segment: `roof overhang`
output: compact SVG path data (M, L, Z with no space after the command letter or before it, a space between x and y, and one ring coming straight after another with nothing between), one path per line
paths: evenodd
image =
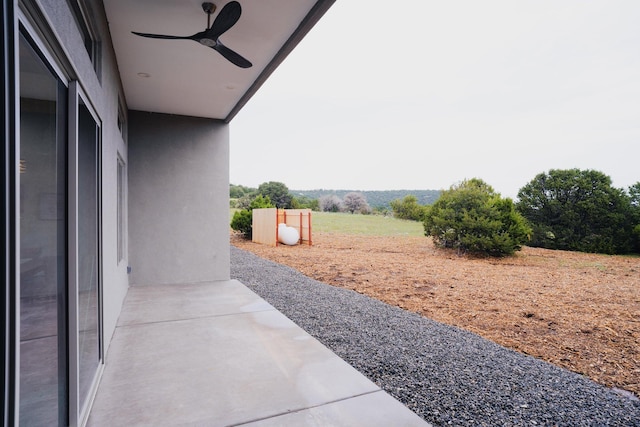
M216 51L191 40L171 40L144 38L134 35L132 31L146 33L188 36L204 30L207 25L207 14L203 12L201 0L103 0L106 12L128 108L135 110L218 119L227 122L231 120L336 0L241 0L242 14L237 23L219 38L224 44L252 62L252 68L240 68L228 61ZM228 0L213 1L217 10L212 16L212 22Z

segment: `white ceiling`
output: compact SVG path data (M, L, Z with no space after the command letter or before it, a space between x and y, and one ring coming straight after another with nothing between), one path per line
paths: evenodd
M219 119L229 122L237 112L335 0L241 0L242 14L237 23L219 38L224 44L253 63L252 68L242 69L232 64L214 50L191 40L170 40L145 38L134 35L131 31L166 35L189 36L206 29L208 16L203 12L200 0L103 0L129 109ZM211 23L228 0L213 1L216 7Z

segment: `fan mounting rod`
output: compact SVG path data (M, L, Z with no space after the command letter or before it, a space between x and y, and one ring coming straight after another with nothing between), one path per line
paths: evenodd
M215 12L216 8L215 4L211 2L203 2L202 4L202 8L205 13L207 13L207 28L208 30L211 26L211 22L210 21L211 15Z

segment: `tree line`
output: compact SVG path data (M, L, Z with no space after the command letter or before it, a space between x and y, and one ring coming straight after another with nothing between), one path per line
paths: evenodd
M304 196L311 199L320 199L321 197L334 195L341 199L350 193L357 193L362 194L373 211L382 211L389 209L392 201L403 198L408 195L414 196L420 204L429 205L436 201L440 195L440 190L370 190L347 190L341 189L337 190L323 189L318 189L314 190L291 190L292 194L299 196Z
M516 201L503 197L481 179L473 178L451 186L448 190L437 191L438 197L425 203L407 191L403 197L388 201L389 209L396 218L423 222L426 235L431 236L437 246L456 249L464 252L495 256L511 255L525 245L544 248L613 254L640 253L640 181L625 190L613 187L610 177L599 171L574 169L553 169L538 175L519 190ZM246 231L247 223L251 223L251 209L256 207L307 208L318 211L362 213L386 213L387 207L371 208L363 192L345 192L341 198L334 192L327 191L315 199L299 192L293 196L285 184L271 181L262 184L256 189L231 185L230 195L239 211L234 216L232 228L242 222L244 235L250 238L250 230Z
M357 213L368 214L372 211L363 193L353 192L346 193L342 199L334 194L328 194L315 199L302 195L293 196L285 184L280 182L270 181L262 184L256 189L230 184L231 207L240 209L234 213L231 222L232 229L239 231L250 240L252 236L252 209L274 207L282 209L311 209L316 211Z
M327 192L323 190L323 194L316 198L297 192L293 195L286 185L280 182L270 181L262 184L256 189L230 184L230 197L232 201L232 207L242 209L247 209L257 196L261 196L268 199L272 206L284 209L311 209L316 211L335 212L343 212L367 214L372 213L372 209L369 204L365 195L361 192L350 191L339 193L344 193L342 198L335 193Z
M613 187L610 177L599 171L574 169L563 170L553 169L537 176L518 191L516 203L508 198L503 198L481 179L471 179L452 186L432 205L421 205L411 196L392 202L392 209L395 217L424 222L425 235L431 235L438 246L458 249L467 252L499 256L512 254L524 245L553 249L612 254L640 253L640 181L625 190Z
M296 200L303 203L320 199L320 197L333 195L342 200L346 194L353 193L358 193L362 194L373 211L379 212L383 212L390 209L391 202L409 195L416 197L418 203L425 205L431 204L437 200L441 192L440 190L352 190L339 189L337 190L326 189L316 189L312 190L289 190L291 197ZM236 200L251 194L257 194L257 188L231 184L230 187L230 196L232 200Z

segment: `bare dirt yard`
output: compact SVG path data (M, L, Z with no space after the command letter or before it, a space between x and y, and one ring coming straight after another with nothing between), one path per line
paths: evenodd
M332 285L350 289L435 320L471 331L502 345L585 375L602 384L627 390L640 397L640 257L611 256L530 248L526 247L514 256L501 259L475 258L437 249L428 237L346 235L329 233L314 233L312 246L305 245L272 247L253 243L232 233L231 244L262 257L291 267L314 279Z

